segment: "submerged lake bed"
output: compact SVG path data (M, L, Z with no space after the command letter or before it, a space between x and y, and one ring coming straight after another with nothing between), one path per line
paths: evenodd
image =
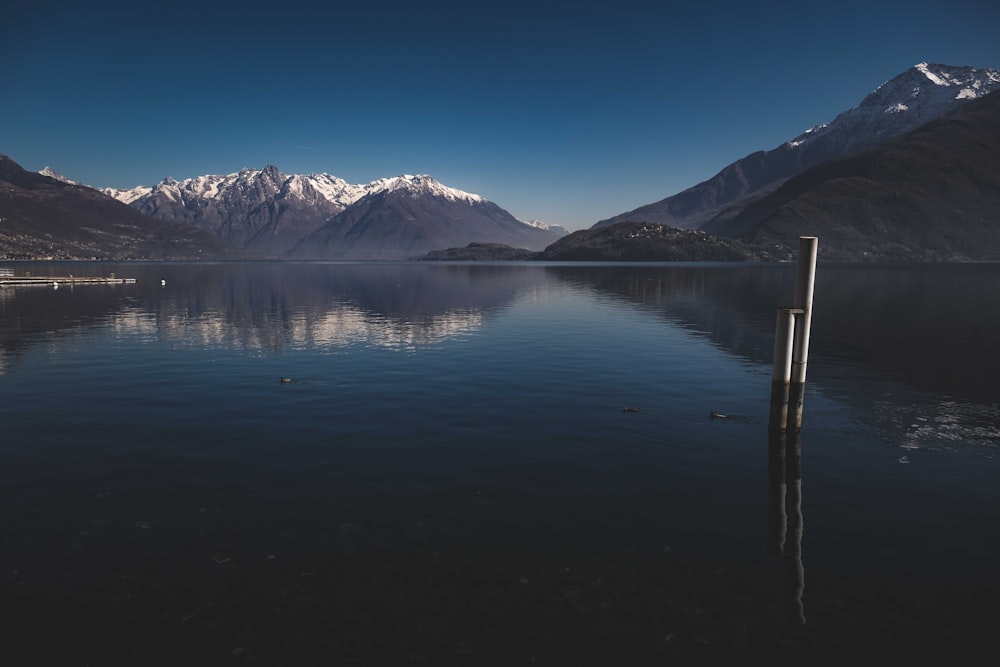
M1 490L5 622L24 637L40 631L69 640L35 648L39 654L97 664L118 658L146 664L411 664L709 663L765 656L773 664L866 664L902 655L965 654L999 616L1000 390L993 380L1000 349L993 341L1000 319L1000 273L1000 265L904 267L819 266L802 438L797 531L775 525L767 421L775 310L791 301L795 265L650 264L23 263L19 272L135 277L136 284L0 290L0 414L4 430ZM796 549L775 554L774 542L795 539Z

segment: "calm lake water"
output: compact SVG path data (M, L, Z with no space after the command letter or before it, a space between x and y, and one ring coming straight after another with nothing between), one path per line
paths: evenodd
M75 591L90 574L150 563L229 563L297 558L313 554L468 548L592 554L670 554L750 565L773 560L773 486L768 477L768 407L775 310L791 301L795 265L341 264L19 263L17 273L134 276L135 285L0 289L0 565L9 584L64 579ZM1000 266L857 267L821 265L817 274L812 343L801 444L801 549L808 615L809 573L826 572L1000 585L1000 382Z

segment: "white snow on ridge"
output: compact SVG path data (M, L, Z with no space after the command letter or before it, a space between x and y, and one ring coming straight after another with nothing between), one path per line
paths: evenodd
M570 234L569 230L562 226L557 224L550 224L537 220L522 220L518 219L518 222L540 230L554 232L560 234Z
M236 173L221 175L205 175L178 181L170 177L151 187L142 186L126 190L105 188L101 191L127 204L152 195L160 195L174 202L187 202L195 200L213 200L225 197L242 196L254 191L262 182L264 187L314 205L326 202L342 210L367 195L382 192L400 191L442 197L449 200L476 203L486 201L483 197L446 186L429 175L402 175L379 179L366 184L351 184L341 178L325 173L284 175L271 166L260 170L242 169Z
M971 89L970 93L965 93L965 97L956 97L956 99L973 99L989 92L995 88L995 84L1000 83L1000 72L992 69L982 70L970 67L956 67L944 65L930 65L926 63L919 63L913 68L924 75L929 81L938 86L944 87L963 86L963 94L966 89ZM919 91L919 87L914 90L914 97ZM970 96L971 91L978 91Z
M153 191L153 187L143 186L138 186L130 189L118 190L111 188L102 188L100 191L126 204L130 204L139 199L148 195Z
M365 188L368 194L397 191L401 190L418 193L424 193L442 197L454 201L463 201L474 203L485 201L481 196L445 186L427 174L415 175L404 174L399 176L380 179L370 182Z
M51 167L47 166L38 172L40 174L59 181L72 185L83 185L80 183L70 179L55 171Z
M172 179L168 179L154 186L153 190L158 193L161 193L171 201L177 201L180 197L178 182Z
M839 146L839 150L850 152L868 147L867 138L898 136L942 115L959 101L963 102L981 97L1000 89L1000 73L996 70L937 64L919 63L913 67L881 85L863 99L859 105L841 113L830 123L813 127L782 145L785 150L802 150L814 142L825 142Z
M828 124L819 124L806 130L792 140L785 142L784 146L790 148L798 147L809 140L811 136L819 134L828 127Z
M915 68L926 76L931 81L937 85L946 86L951 84L951 81L941 77L930 71L929 66L926 62L916 64Z
M301 175L293 175L286 182L288 188L303 198L309 199L307 191L311 188L317 195L345 207L355 202L365 193L362 186L351 184L335 176L325 173Z
M538 220L519 220L519 222L538 229L545 230L549 230L551 226L547 224Z

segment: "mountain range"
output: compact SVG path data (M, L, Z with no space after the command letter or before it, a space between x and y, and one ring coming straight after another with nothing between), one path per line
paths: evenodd
M680 193L570 234L561 228L520 221L487 199L446 186L427 175L401 175L356 186L329 174L285 175L273 166L225 175L210 175L124 190L88 188L47 168L38 173L27 172L9 158L0 156L0 257L219 258L402 259L429 254L427 258L656 259L788 259L799 235L820 235L820 258L843 260L995 260L1000 258L1000 87L1000 73L994 70L921 63L878 87L857 106L771 150L754 153L725 167L714 177Z
M806 169L767 194L746 200L742 206L735 204L726 219L718 218L700 230L686 230L658 223L623 221L574 232L529 258L549 260L747 261L795 259L799 235L819 236L820 259L841 261L922 262L1000 260L1000 91L952 108L948 113L904 135L865 150ZM468 248L433 254L426 259L482 259L491 249L501 259L510 249Z
M216 236L183 222L158 220L143 214L93 189L26 170L8 157L0 154L0 257L18 258L129 259L167 259L234 258L241 256Z
M538 251L568 232L561 228L519 221L502 208L485 198L443 185L429 175L404 175L380 179L364 185L355 185L330 174L285 175L272 165L259 170L244 169L235 174L202 176L181 181L168 178L155 185L124 190L105 188L103 192L143 213L163 220L182 220L216 235L228 244L255 256L319 259L403 259L441 248L473 242L499 242Z
M773 191L790 178L813 166L867 150L905 134L973 100L1000 89L1000 72L991 69L920 63L884 83L863 99L859 105L840 114L831 122L813 127L772 150L755 152L728 165L711 178L672 196L598 222L593 227L599 227L623 221L659 223L686 229L719 230L727 219L735 216L748 203Z
M746 204L724 221L704 227L718 235L758 246L791 248L800 234L820 237L820 257L828 260L903 261L1000 260L1000 91L961 106L902 137L888 141L872 149L817 165L791 178L769 194Z

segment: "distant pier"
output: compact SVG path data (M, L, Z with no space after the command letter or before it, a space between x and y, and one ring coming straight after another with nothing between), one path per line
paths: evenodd
M0 287L35 286L52 286L86 284L134 284L137 280L133 278L120 278L113 274L107 277L83 276L15 276L3 270L0 274Z

